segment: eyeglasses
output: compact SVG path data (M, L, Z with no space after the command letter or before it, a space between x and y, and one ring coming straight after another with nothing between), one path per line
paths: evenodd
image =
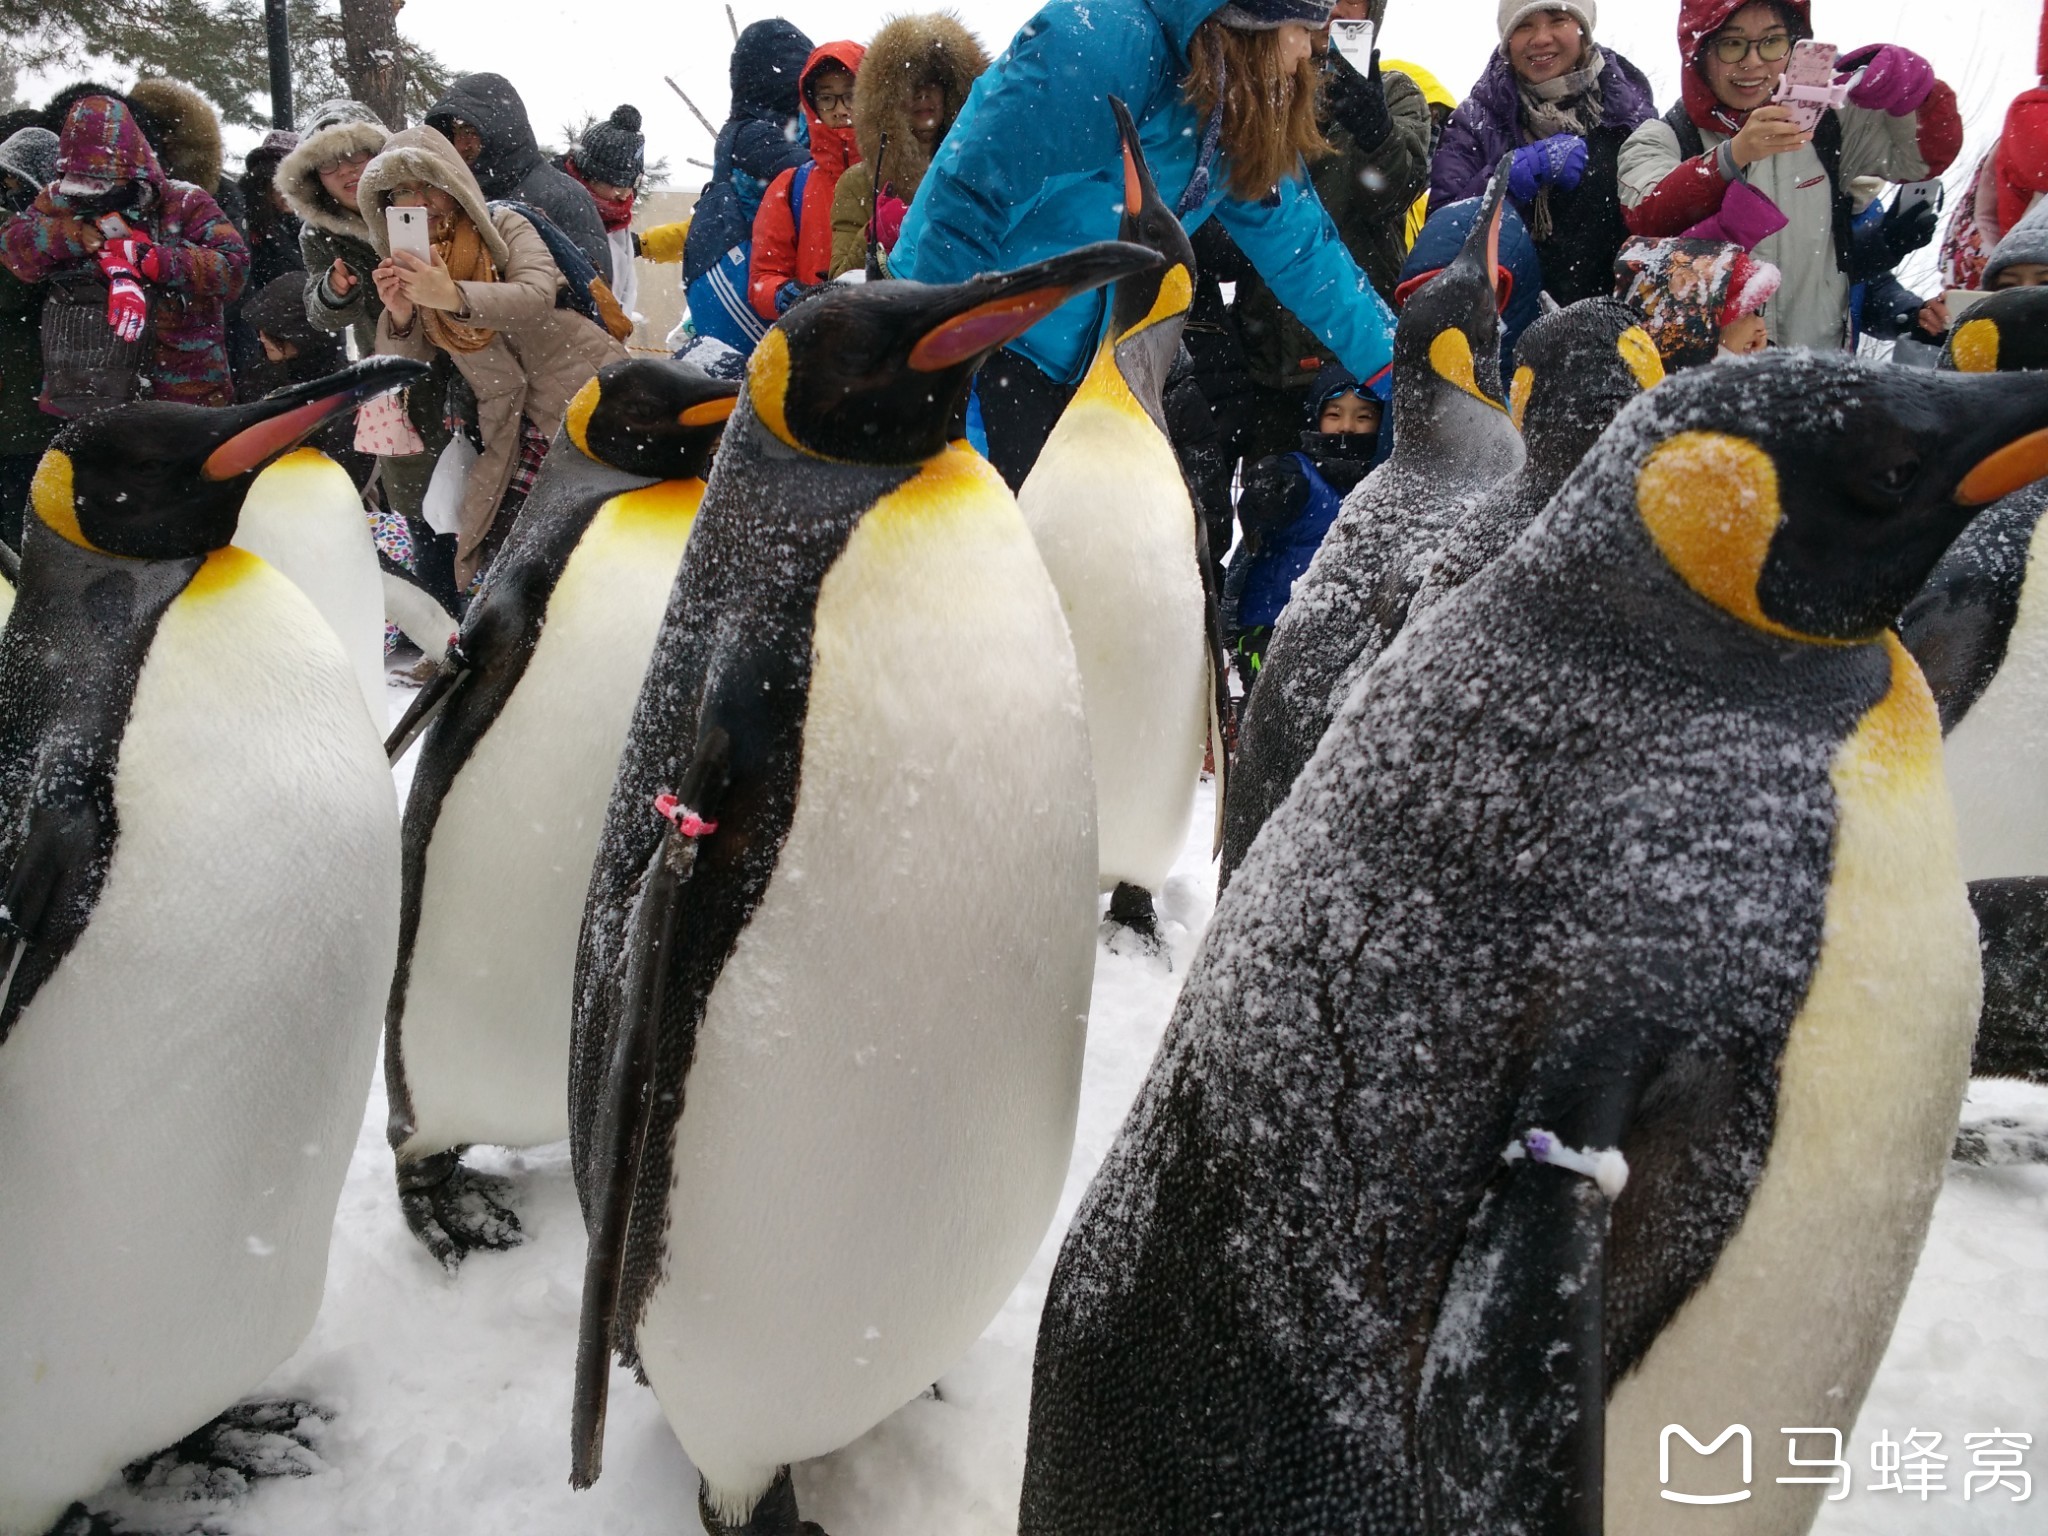
M1772 32L1760 38L1753 39L1734 34L1719 35L1711 40L1710 46L1714 55L1720 62L1730 65L1741 64L1753 50L1759 59L1766 62L1777 62L1788 57L1794 42L1788 32Z
M814 97L814 105L822 113L851 108L854 100L853 93L829 93L819 92Z
M367 151L356 151L319 163L315 168L317 174L332 174L346 166L350 167L366 165L372 155Z

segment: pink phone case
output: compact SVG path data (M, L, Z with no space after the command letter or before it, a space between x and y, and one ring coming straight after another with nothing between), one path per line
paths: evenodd
M1846 102L1848 85L1835 83L1835 64L1839 50L1833 45L1804 40L1796 42L1772 100L1774 104L1788 107L1803 131L1811 133L1827 110L1841 108Z

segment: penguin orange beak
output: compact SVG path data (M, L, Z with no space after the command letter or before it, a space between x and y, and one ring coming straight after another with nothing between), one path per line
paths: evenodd
M1997 450L1979 462L1959 484L1955 494L1957 504L1973 507L1988 505L2048 476L2048 428L2031 433Z
M908 365L919 372L934 373L961 366L1014 339L1074 297L1121 279L1163 267L1166 259L1146 247L1119 241L1104 241L998 276L961 285L955 302L960 305L931 325L909 351Z
M701 428L723 423L729 419L737 403L737 394L704 401L686 408L678 416L678 423L687 428Z
M355 408L370 399L403 387L427 372L426 365L407 359L377 356L334 375L289 389L250 405L226 408L216 414L232 432L216 445L200 466L201 479L218 483L251 474L297 446L332 417Z

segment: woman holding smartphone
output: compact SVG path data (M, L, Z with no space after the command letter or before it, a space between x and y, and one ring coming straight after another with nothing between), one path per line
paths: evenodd
M1643 124L1623 148L1620 164L1621 194L1631 232L1658 237L1684 234L1703 224L1782 269L1783 285L1764 313L1773 343L1836 350L1850 345L1852 182L1862 177L1907 184L1941 175L1961 148L1962 127L1954 93L1920 56L1896 45L1875 45L1841 55L1836 65L1848 87L1845 106L1825 112L1809 132L1791 107L1772 102L1797 44L1813 37L1809 0L1682 0L1678 37L1684 62L1682 101L1663 118Z
M618 341L579 312L556 304L564 281L541 235L517 212L488 207L474 176L449 141L431 127L395 133L362 173L357 193L367 229L382 258L371 275L383 306L376 333L377 352L426 360L445 352L475 394L476 419L450 425L469 434L480 454L464 486L455 554L457 583L472 587L516 516L572 396L600 366L626 356ZM394 227L425 234L425 251L395 248Z

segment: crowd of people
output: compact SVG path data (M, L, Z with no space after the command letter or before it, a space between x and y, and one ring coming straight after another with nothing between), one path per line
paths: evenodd
M639 111L622 104L557 155L542 150L517 88L495 73L461 76L416 127L394 129L361 102L327 101L248 152L240 178L224 174L219 115L187 85L145 77L124 92L88 81L0 126L0 537L16 540L29 475L62 420L138 396L219 406L379 351L432 362L429 379L331 445L363 485L381 544L457 610L505 535L580 382L623 350L637 296L636 258L680 264L690 336L746 355L778 317L833 281L889 277L948 283L1114 236L1124 184L1109 96L1130 106L1153 174L1194 236L1199 269L1185 347L1167 391L1170 428L1217 556L1236 545L1229 588L1242 631L1267 630L1335 501L1388 451L1390 339L1397 307L1456 252L1492 177L1506 174L1510 205L1501 235L1505 382L1518 336L1547 307L1612 293L1636 308L1671 368L1778 346L1845 349L1867 338L1938 343L1972 292L2048 280L2048 218L2028 214L2048 186L2048 88L2023 93L1954 207L1940 252L1943 293L1914 294L1894 272L1938 234L1941 178L1963 145L1955 93L1916 52L1893 43L1824 52L1820 90L1784 100L1780 79L1818 45L1809 0L1677 0L1680 98L1661 111L1646 72L1599 39L1597 4L1498 4L1498 47L1461 101L1425 68L1392 56L1408 20L1376 0L1050 0L997 59L950 13L899 15L869 39L815 42L782 18L747 26L730 57L731 107L691 218L634 231L646 156ZM961 428L1013 486L1020 485L1102 341L1107 302L1098 294L1055 310L984 367ZM424 208L430 254L391 247L388 207ZM1331 45L1332 21L1371 24L1369 52Z

